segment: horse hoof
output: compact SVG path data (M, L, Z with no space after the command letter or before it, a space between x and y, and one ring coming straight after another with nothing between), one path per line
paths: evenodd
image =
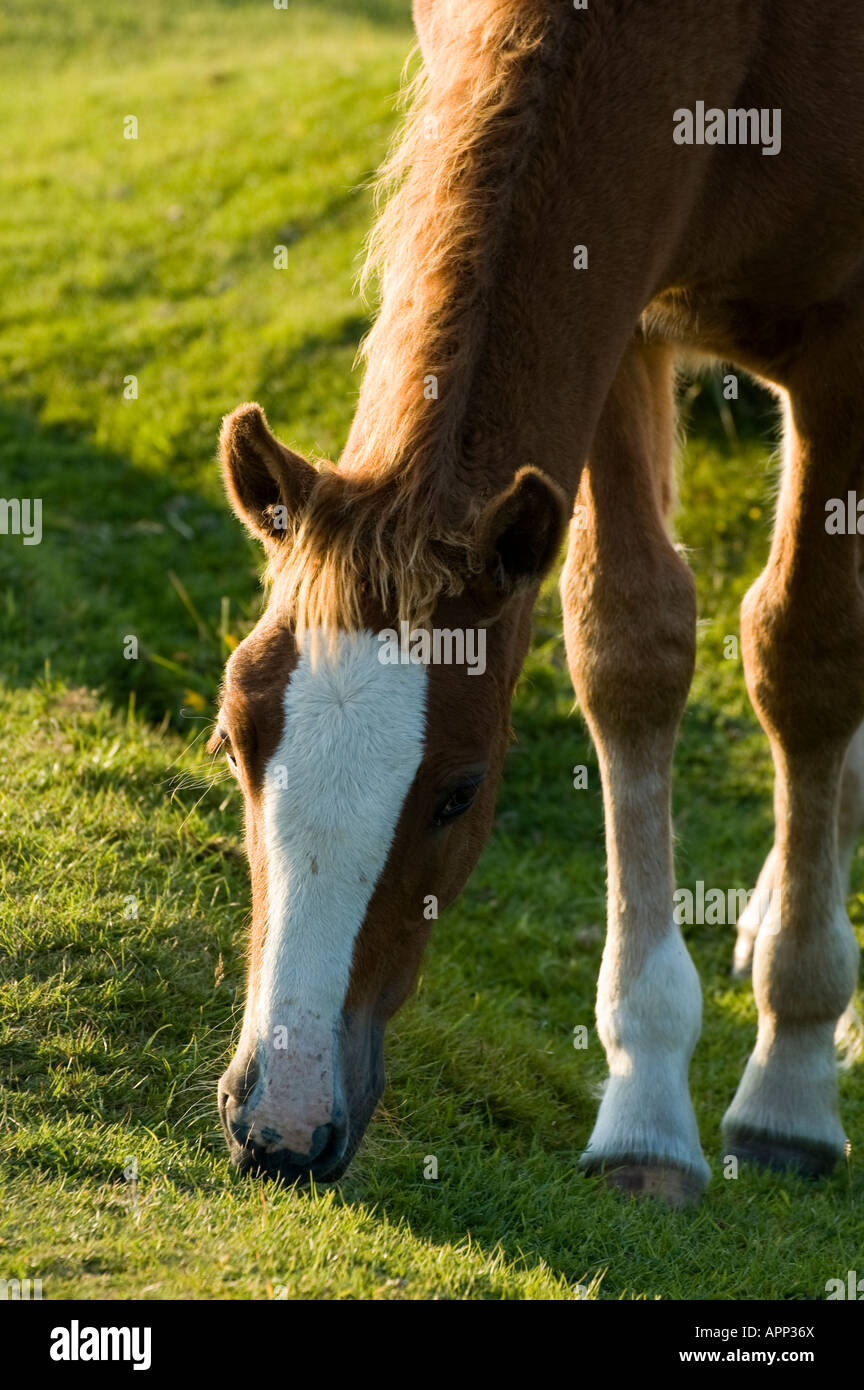
M698 1203L705 1186L703 1178L695 1172L668 1165L628 1161L615 1162L608 1160L601 1164L586 1166L584 1172L602 1177L605 1186L639 1197L647 1197L664 1202L668 1206L675 1209L691 1207Z
M773 1134L746 1129L731 1130L725 1135L726 1147L723 1158L734 1157L739 1161L772 1171L814 1180L827 1176L843 1156L843 1152L830 1145L781 1137Z

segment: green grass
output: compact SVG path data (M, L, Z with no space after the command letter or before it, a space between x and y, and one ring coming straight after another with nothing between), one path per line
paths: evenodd
M215 1087L240 1019L249 894L235 784L209 779L200 747L226 651L256 613L258 556L223 506L213 456L220 415L245 398L259 398L282 436L308 453L336 454L345 436L358 383L351 364L366 318L351 289L371 206L364 184L383 154L410 32L406 3L304 4L279 13L260 3L14 4L0 23L0 110L5 146L0 179L0 494L43 497L45 537L38 548L0 537L0 785L0 1079L0 1277L42 1276L45 1297L176 1297L571 1298L580 1284L599 1298L815 1298L859 1261L864 1234L862 1158L817 1187L748 1172L723 1180L719 1124L755 1035L752 990L728 979L732 932L703 925L686 933L704 982L706 1026L691 1069L694 1097L715 1180L695 1214L624 1200L575 1174L605 1068L591 1013L602 942L604 859L597 765L566 678L554 586L548 586L513 715L516 732L493 838L465 895L436 928L417 992L388 1034L389 1089L353 1167L338 1188L306 1195L243 1182L230 1173L216 1121ZM699 663L676 766L679 881L750 887L771 841L769 756L745 696L740 661L723 659L723 637L737 632L737 602L765 556L774 480L763 403L751 393L733 412L742 439L731 446L706 389L696 395L683 476L681 529L700 587ZM864 1092L854 1069L841 1078L844 1120L854 1139L864 1135ZM589 765L589 790L572 789L572 766ZM121 139L125 115L139 115L139 141ZM274 245L288 246L288 270L273 269ZM575 1025L589 1027L589 1048L573 1050ZM138 376L138 400L122 399L126 375ZM139 637L139 660L123 659L128 635ZM438 1180L423 1178L428 1156L438 1159Z

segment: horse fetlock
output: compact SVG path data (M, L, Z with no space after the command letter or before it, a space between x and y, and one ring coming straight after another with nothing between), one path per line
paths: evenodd
M789 1028L763 1024L735 1097L724 1118L722 1127L726 1154L771 1169L788 1169L809 1177L828 1172L843 1155L847 1143L837 1106L837 1074L833 1022Z
M732 977L736 979L745 979L751 976L755 945L759 930L760 922L755 913L746 918L742 915L737 924L737 933L733 953L731 972Z
M851 999L857 980L860 953L856 936L845 909L838 905L821 930L797 931L790 907L784 905L783 925L780 915L763 922L755 942L753 957L754 994L759 1010L760 1024L764 1037L790 1031L836 1024Z
M772 848L762 868L755 888L737 922L737 935L733 953L732 978L745 978L751 975L756 940L763 924L767 919L769 927L773 918L771 909L776 903L776 851Z
M641 1187L635 1176L657 1168L688 1173L688 1188L703 1188L711 1175L702 1153L688 1086L688 1065L701 1028L701 992L697 975L677 928L671 926L661 941L654 946L637 972L608 947L600 974L597 1009L598 1031L606 1051L610 1074L592 1135L580 1162L582 1170L610 1175L625 1168L629 1173L627 1190L652 1190L657 1184L647 1179Z

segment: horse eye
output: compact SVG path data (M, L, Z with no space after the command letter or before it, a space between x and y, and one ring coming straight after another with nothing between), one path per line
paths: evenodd
M445 798L438 806L433 817L433 821L436 826L443 826L453 821L469 809L484 778L478 776L464 781L449 790Z

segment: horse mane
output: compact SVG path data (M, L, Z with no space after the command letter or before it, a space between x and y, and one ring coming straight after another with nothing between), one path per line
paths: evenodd
M519 181L538 139L542 108L548 98L548 64L534 61L546 49L560 62L564 25L573 21L549 0L462 0L458 22L402 92L409 113L376 182L377 218L369 237L361 285L380 284L380 312L361 349L367 368L351 432L340 465L323 470L289 541L277 558L280 601L287 606L300 642L305 630L360 627L364 594L412 624L426 623L440 596L458 594L479 562L475 549L476 521L489 490L472 464L477 431L466 437L466 417L472 380L489 328L489 307L500 247Z

